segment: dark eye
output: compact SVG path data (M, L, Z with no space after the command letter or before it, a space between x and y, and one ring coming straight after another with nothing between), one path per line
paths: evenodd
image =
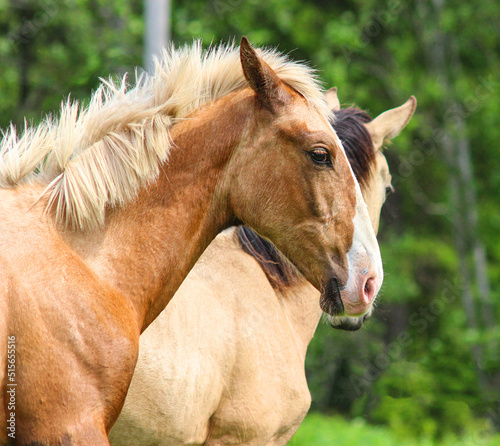
M332 167L332 165L331 158L329 153L326 149L322 148L316 148L308 152L310 157L314 163L321 165Z
M390 185L386 187L385 193L386 197L395 191L393 186L391 185Z

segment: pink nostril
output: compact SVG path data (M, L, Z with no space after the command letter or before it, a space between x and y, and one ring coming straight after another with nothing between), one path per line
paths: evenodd
M365 283L363 291L365 300L368 304L369 303L374 299L376 290L375 283L375 279L371 276Z

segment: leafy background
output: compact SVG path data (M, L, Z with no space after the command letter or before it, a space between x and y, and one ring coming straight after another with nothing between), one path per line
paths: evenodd
M500 229L499 197L500 81L500 6L497 1L419 0L341 0L337 1L259 0L172 1L172 39L177 45L201 37L205 45L247 35L254 44L274 46L317 67L325 86L338 86L341 103L356 104L374 115L401 104L413 93L419 101L413 121L386 151L396 191L385 204L379 237L386 273L385 285L374 316L359 333L340 333L321 323L309 350L306 369L313 398L312 413L291 444L330 444L333 435L340 444L357 444L364 439L367 444L492 444L500 423L499 399L500 383L499 333ZM86 101L102 76L131 71L142 64L143 5L141 0L0 0L0 127L5 128L11 121L23 127L24 117L35 122L57 108L67 95Z

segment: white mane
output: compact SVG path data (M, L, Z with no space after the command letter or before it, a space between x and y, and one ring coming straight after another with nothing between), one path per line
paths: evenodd
M68 100L62 104L59 119L49 116L39 126L31 128L26 125L23 135L19 137L13 125L4 133L0 146L0 187L6 188L25 182L35 182L47 185L48 207L55 207L57 222L78 229L86 229L104 224L105 207L124 203L131 199L140 187L157 177L160 164L167 160L171 145L169 136L171 127L178 121L200 107L247 85L241 66L238 47L233 44L223 45L203 51L199 41L190 46L164 51L161 61L156 60L154 76L140 75L133 86L127 85L127 76L117 81L103 80L87 107L83 107L76 101ZM261 55L281 79L302 95L310 105L325 115L329 113L313 70L304 64L291 61L275 50L262 50Z

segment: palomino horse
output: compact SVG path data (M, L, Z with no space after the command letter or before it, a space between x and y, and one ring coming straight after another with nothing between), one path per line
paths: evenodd
M181 286L169 306L141 336L139 359L123 410L110 435L112 445L235 445L284 445L289 441L308 411L310 400L304 369L305 353L321 316L317 290L291 271L276 250L248 229L225 231L213 241ZM371 122L367 114L355 108L340 110L335 115L334 128L342 142L366 198L373 226L378 229L379 212L386 196L392 189L388 166L381 149L384 138L396 136L408 122L415 108L415 101L412 97L405 105L382 114ZM331 107L339 108L335 92L329 92ZM358 323L346 324L346 328L359 327Z
M360 189L337 137L327 119L329 111L311 70L272 51L259 55L244 38L239 48L220 47L203 54L199 45L168 53L152 78L144 77L128 92L125 78L122 83L104 82L85 111L70 102L63 105L59 121L50 119L18 139L13 129L5 135L0 148L0 358L1 362L0 443L13 440L18 444L109 444L107 435L121 410L137 359L140 333L158 316L209 243L223 229L242 221L273 241L322 293L320 304L330 314L360 315L368 313L382 282L382 264L376 239ZM7 372L7 348L9 340L10 364Z

